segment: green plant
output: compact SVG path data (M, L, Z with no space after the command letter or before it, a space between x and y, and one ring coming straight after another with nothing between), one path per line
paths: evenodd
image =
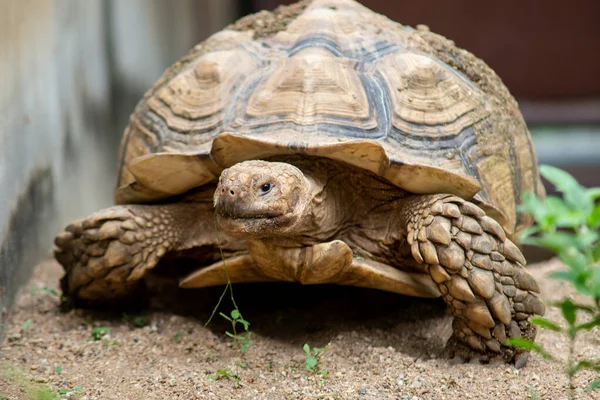
M107 332L109 331L110 327L106 326L99 326L101 327L96 327L92 329L92 338L94 341L98 341L102 339Z
M39 400L56 400L57 398L55 392L51 389L52 388L39 386L29 391L29 395L30 395L32 399Z
M33 323L33 320L30 318L29 318L23 323L22 328L22 330L25 331L29 330L31 327Z
M232 332L228 331L225 332L228 337L232 338L234 343L239 349L242 356L247 352L252 343L251 337L252 333L249 330L250 322L244 319L238 306L235 300L232 284L227 269L226 262L220 242L219 229L215 213L214 220L217 243L223 265L223 269L227 279L227 283L220 296L217 303L213 309L211 314L205 325L206 327L210 322L219 308L225 295L229 292L231 301L234 307L229 316L219 311L219 315L231 323ZM232 372L227 369L219 369L213 374L208 375L208 380L216 380L224 378L232 378L236 380L236 386L240 387L239 367L245 368L239 362L236 366L236 371ZM243 333L238 333L238 323L243 327Z
M449 375L441 378L441 382L445 384L445 385L449 387L453 386L457 386L458 384L455 377L451 375ZM405 379L404 381L404 385L408 385L409 384L408 379Z
M128 313L123 313L121 317L122 321L130 323L135 326L135 327L140 328L144 327L150 324L150 318L146 316L138 316L132 317L127 314Z
M58 375L61 375L63 370L63 367L61 366L56 366L53 368L54 372Z
M213 381L219 380L223 379L234 380L238 389L241 385L240 382L240 378L238 374L233 372L228 369L218 369L215 373L209 374L207 375L207 379Z
M531 323L545 329L561 333L569 339L569 349L566 361L561 361L547 351L540 345L522 338L510 338L507 344L533 351L552 361L563 363L568 381L569 398L574 399L574 376L583 369L591 370L600 372L600 360L575 360L575 342L578 333L591 330L600 325L600 204L596 203L600 196L600 188L587 189L579 184L571 175L559 169L548 166L540 166L540 173L555 186L562 196L549 196L543 201L530 193L526 193L520 210L533 215L534 225L521 234L520 239L522 243L543 247L555 253L568 268L550 275L551 278L564 280L570 283L580 295L590 300L584 304L565 298L553 305L561 308L563 323L540 317L531 318ZM600 378L594 380L586 390L591 391L600 388ZM588 318L579 318L582 312Z
M235 300L232 284L228 273L225 258L220 243L219 230L215 215L215 219L216 237L221 259L223 263L223 269L227 279L227 283L223 291L208 320L205 325L206 327L210 322L220 306L225 295L229 292L232 303L234 307L229 316L221 312L218 314L231 323L233 332L226 331L226 335L232 338L234 342L239 348L243 355L246 352L252 343L249 327L250 323L244 319L238 306ZM244 329L244 333L238 334L236 327L238 323L242 325Z
M249 331L249 327L250 323L242 318L241 314L237 308L230 312L230 317L225 314L221 312L220 315L231 323L232 329L233 332L226 331L226 335L233 339L235 345L239 348L242 353L246 353L248 349L252 343L251 336L251 332ZM238 322L243 327L244 331L243 333L238 333L237 326Z
M68 394L74 392L78 393L82 393L83 391L82 387L80 386L76 386L72 389L59 389L59 394Z
M54 296L59 297L59 293L55 290L46 286L42 286L41 289L42 291L50 294Z
M325 378L328 374L328 371L321 368L320 363L323 356L326 353L330 346L329 344L323 348L311 348L308 344L304 344L303 349L305 353L305 367L306 371L316 375L320 375Z

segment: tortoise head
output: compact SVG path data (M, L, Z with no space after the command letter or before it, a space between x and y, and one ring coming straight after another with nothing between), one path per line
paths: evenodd
M218 224L228 234L234 237L249 238L260 238L285 236L301 218L307 205L310 201L310 182L299 169L288 163L254 160L239 163L223 171L214 195L214 203L217 215Z

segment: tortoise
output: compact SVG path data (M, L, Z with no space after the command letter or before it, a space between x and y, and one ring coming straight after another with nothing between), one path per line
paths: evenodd
M525 364L527 354L504 345L506 337L536 337L528 317L545 313L537 283L525 268L526 260L512 239L533 221L516 208L525 190L544 196L532 141L516 102L498 76L482 61L422 25L412 28L392 21L351 0L308 0L245 17L205 40L162 75L137 106L124 133L119 158L115 205L68 225L55 239L55 256L65 269L62 285L65 296L78 300L111 301L134 293L144 283L144 277L166 257L192 256L196 269L180 278L181 288L198 288L232 283L282 281L316 284L353 285L426 298L442 297L454 319L451 344L460 355Z

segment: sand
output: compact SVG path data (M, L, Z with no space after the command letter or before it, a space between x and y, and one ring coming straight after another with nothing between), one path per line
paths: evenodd
M245 318L250 322L253 342L243 355L224 332L228 329L227 321L218 316L206 328L205 324L222 290L215 288L157 295L151 308L127 313L77 309L66 312L59 311L58 280L63 271L53 260L39 265L19 297L10 317L5 338L0 349L0 399L332 399L530 399L536 393L542 399L566 399L566 383L561 367L532 354L526 367L518 370L508 365L450 364L444 355L444 345L451 333L450 320L441 301L412 298L363 289L329 286L305 287L287 284L234 285L235 298ZM544 298L549 302L572 294L568 284L546 278L549 272L562 267L556 260L529 267L540 282ZM577 338L577 356L600 359L600 330L596 330ZM331 343L316 368L328 371L325 377L305 371L305 355L302 348L306 342L312 347L323 347ZM537 340L553 353L564 357L568 347L565 339L556 333L541 331ZM594 378L593 373L583 372L576 379L578 399L600 399L600 391L588 395L583 390ZM547 317L558 318L558 310L549 308ZM221 311L230 312L231 304L224 301Z

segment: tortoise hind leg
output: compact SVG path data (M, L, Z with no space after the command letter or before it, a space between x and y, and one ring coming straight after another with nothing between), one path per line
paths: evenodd
M452 195L428 195L407 198L403 213L407 228L407 238L414 258L425 266L438 286L451 314L455 317L453 323L454 334L449 343L454 356L462 358L476 358L483 361L501 358L521 366L527 361L526 352L503 345L507 337L524 337L533 340L536 334L535 328L529 323L528 318L533 315L544 315L544 305L537 295L539 289L534 279L524 268L525 260L519 249L508 239L500 225L474 204Z
M64 266L65 274L61 282L64 296L76 300L112 300L132 294L139 286L140 280L148 270L156 266L162 256L171 250L176 249L188 234L199 217L210 218L210 214L199 215L198 208L201 204L188 203L158 205L129 205L117 206L98 211L83 219L75 221L66 227L65 231L58 234L55 239L55 258Z

